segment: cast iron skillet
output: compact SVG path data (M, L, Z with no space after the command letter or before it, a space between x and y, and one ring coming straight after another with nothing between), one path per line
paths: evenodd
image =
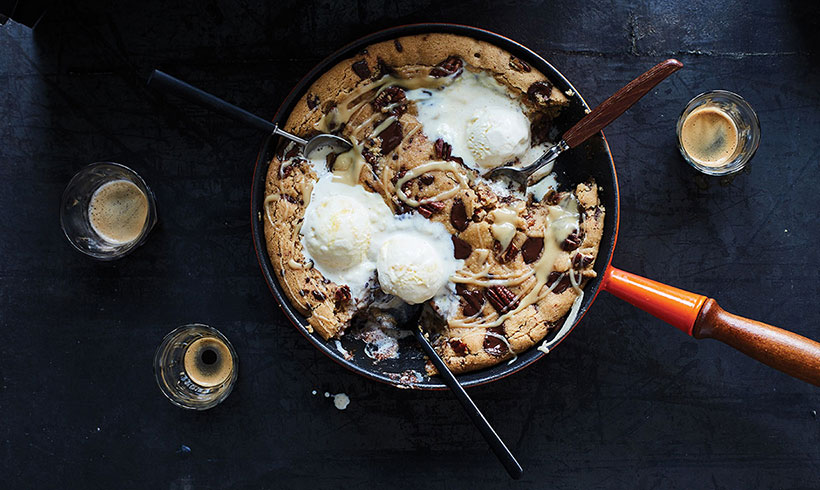
M669 323L695 338L716 338L771 366L816 385L820 385L820 344L787 331L725 312L710 298L680 290L615 268L610 265L617 237L619 210L618 182L612 156L604 137L602 132L580 146L562 155L555 165L561 189L570 189L592 177L603 190L598 194L606 211L603 234L595 267L598 276L586 284L580 309L570 329L552 331L546 338L555 348L578 324L602 288ZM354 355L347 360L335 341L326 342L320 336L308 332L306 319L291 306L276 278L267 253L264 235L264 192L268 165L278 144L278 138L266 138L258 155L254 171L251 198L251 217L254 245L262 272L279 305L297 329L320 350L340 364L361 375L399 387L427 389L445 389L445 385L433 377L407 382L409 372L424 373L425 358L412 337L400 342L401 357L374 363L364 352L364 344L346 335L340 342L340 346ZM573 85L548 62L527 48L503 36L478 28L449 24L415 24L387 29L362 38L340 49L322 61L299 82L280 106L273 120L282 126L298 100L316 79L337 63L354 55L367 45L403 36L428 33L452 33L485 41L504 49L542 72L562 91L572 93L570 104L554 122L561 134L582 117L588 106ZM546 354L532 347L511 364L504 362L492 367L458 376L461 385L473 386L497 380L529 366Z
M403 387L409 385L398 382L398 376L410 369L424 374L424 358L413 337L400 341L401 358L375 363L363 353L363 343L344 337L340 343L355 356L352 360L346 360L333 340L326 342L318 335L307 332L305 318L292 307L278 282L268 256L264 236L264 191L268 164L278 143L278 138L267 138L258 156L254 172L251 203L253 238L258 259L264 276L278 303L296 328L323 352L347 368L372 379ZM300 81L286 98L278 110L273 121L283 125L296 103L312 83L326 71L341 61L354 55L367 45L403 36L427 33L451 33L470 37L491 43L504 49L542 72L562 91L573 90L569 108L565 109L557 125L561 133L582 117L588 106L568 80L550 64L530 50L512 40L491 32L467 26L444 24L418 24L392 28L369 35L342 48L322 61ZM562 155L556 166L561 174L558 181L569 184L583 182L591 176L604 188L601 198L606 210L604 233L595 267L598 276L586 285L584 298L573 328L588 309L597 294L603 273L610 262L615 243L618 223L618 184L610 151L602 133L577 148ZM531 364L546 354L533 348L522 354L511 365L504 362L493 367L460 375L457 379L465 386L473 386L496 380L509 375ZM437 379L424 376L424 380L412 383L412 388L443 389L447 387ZM553 331L546 339L551 341L557 332Z

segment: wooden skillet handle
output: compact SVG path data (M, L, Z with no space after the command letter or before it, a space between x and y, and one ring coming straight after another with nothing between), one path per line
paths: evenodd
M696 339L712 338L725 343L753 358L787 374L820 387L820 343L814 341L797 334L763 323L729 313L722 309L714 299L707 299L702 308L695 322L692 334Z
M570 148L574 148L605 127L622 114L659 83L673 73L683 67L682 63L674 59L666 59L632 81L596 107L563 135L563 139Z
M606 269L601 285L603 289L672 325L697 339L710 338L719 340L753 358L785 373L820 387L820 343L782 329L731 314L720 308L715 300L648 279L610 266Z

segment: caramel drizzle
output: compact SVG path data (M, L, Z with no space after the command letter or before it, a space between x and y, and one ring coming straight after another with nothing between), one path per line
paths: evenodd
M351 91L343 101L324 115L314 124L314 128L322 132L326 133L343 123L347 123L360 110L374 99L382 91L391 86L398 86L405 89L428 88L438 88L450 84L460 72L449 76L437 78L419 73L408 78L400 78L390 75L386 75L379 79L363 85ZM370 92L375 92L369 97L363 97Z
M409 170L397 181L395 191L400 200L412 207L417 207L422 204L449 199L457 194L461 188L468 188L468 180L460 165L455 162L449 161L432 161L417 166ZM455 176L458 184L432 197L420 200L416 200L406 195L402 188L405 183L424 174L433 171L441 171Z
M499 316L496 312L489 318L483 318L478 321L467 321L463 319L449 320L449 325L456 328L477 327L490 328L500 326L507 319L534 303L540 300L549 275L552 271L555 260L560 252L560 244L574 231L578 228L580 220L577 202L572 195L563 199L559 205L550 206L545 233L544 245L541 256L532 269L535 276L534 285L528 289L525 295L517 295L516 300L520 303L515 309ZM548 288L546 294L552 291L561 281L556 279Z

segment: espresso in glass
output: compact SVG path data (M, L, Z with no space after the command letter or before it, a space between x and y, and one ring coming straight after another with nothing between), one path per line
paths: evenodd
M154 370L157 383L164 395L174 404L183 408L198 410L205 410L218 404L230 394L237 378L238 368L238 358L228 339L213 327L201 324L188 324L180 327L169 333L162 341L155 354L154 361Z
M684 159L695 168L703 173L711 175L728 175L742 170L755 153L759 144L761 131L757 115L748 103L740 96L731 92L720 90L716 90L698 95L689 102L679 118L677 125L678 147Z
M151 191L141 177L131 169L116 163L105 162L92 164L84 168L71 179L64 193L61 209L61 225L66 237L77 250L98 259L111 260L124 256L143 243L156 222L155 200Z

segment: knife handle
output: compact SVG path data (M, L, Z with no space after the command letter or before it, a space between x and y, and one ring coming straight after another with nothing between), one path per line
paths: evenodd
M590 137L597 133L622 114L659 83L673 73L684 66L680 61L673 59L667 59L653 67L619 90L591 111L563 135L563 139L571 149L586 141Z

